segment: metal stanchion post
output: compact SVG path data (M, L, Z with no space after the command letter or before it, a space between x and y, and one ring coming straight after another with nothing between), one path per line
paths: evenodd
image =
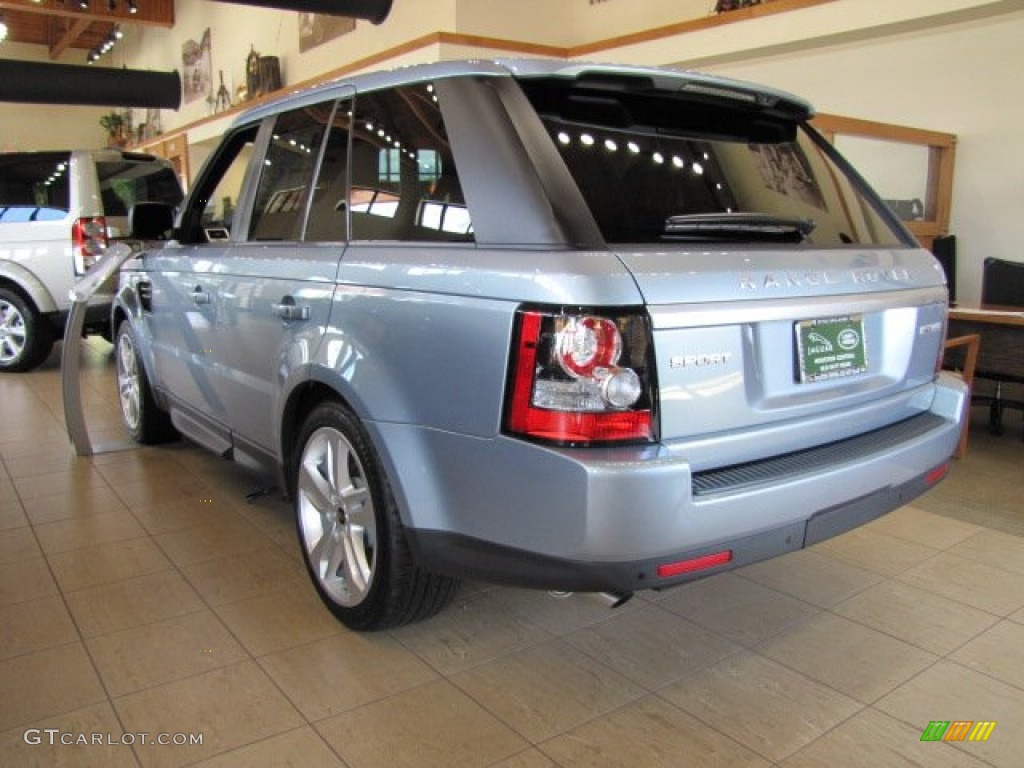
M61 368L63 401L66 427L69 437L78 456L85 456L131 447L128 443L96 448L90 440L82 406L80 379L80 362L83 330L88 302L102 284L114 275L127 260L135 255L131 248L122 244L115 244L108 251L104 258L95 265L75 284L70 293L71 307L65 328Z

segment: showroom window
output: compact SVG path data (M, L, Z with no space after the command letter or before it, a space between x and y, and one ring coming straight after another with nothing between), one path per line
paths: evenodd
M349 196L353 239L461 242L473 241L473 230L437 98L431 83L362 94L356 100L356 113L353 120L352 187Z
M229 239L246 173L251 159L258 126L249 126L239 131L225 141L217 155L211 161L206 172L200 179L182 221L182 243L221 242Z

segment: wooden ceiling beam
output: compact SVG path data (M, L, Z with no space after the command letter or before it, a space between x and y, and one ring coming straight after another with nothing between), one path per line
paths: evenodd
M131 14L126 0L117 0L113 11L109 10L107 0L90 0L88 9L81 9L77 0L42 0L38 3L31 0L0 0L0 9L4 10L61 17L92 22L119 22L164 27L169 28L174 26L174 0L134 0L137 10L135 14Z

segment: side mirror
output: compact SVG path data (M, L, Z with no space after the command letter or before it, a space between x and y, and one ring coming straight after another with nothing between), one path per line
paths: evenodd
M129 210L129 218L131 237L140 240L164 240L173 227L174 221L174 208L166 203L156 202L138 202Z

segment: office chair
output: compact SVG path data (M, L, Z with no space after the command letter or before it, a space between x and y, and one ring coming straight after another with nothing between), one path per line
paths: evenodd
M1024 401L1005 397L1004 384L1024 384L1024 358L1021 347L1021 334L1012 329L994 326L984 332L982 345L975 376L995 382L994 395L974 398L973 403L988 403L990 410L990 429L995 435L1003 432L1002 420L1003 412L1008 409L1024 411ZM1024 307L1024 263L989 257L983 262L982 301L983 306L1008 307Z

